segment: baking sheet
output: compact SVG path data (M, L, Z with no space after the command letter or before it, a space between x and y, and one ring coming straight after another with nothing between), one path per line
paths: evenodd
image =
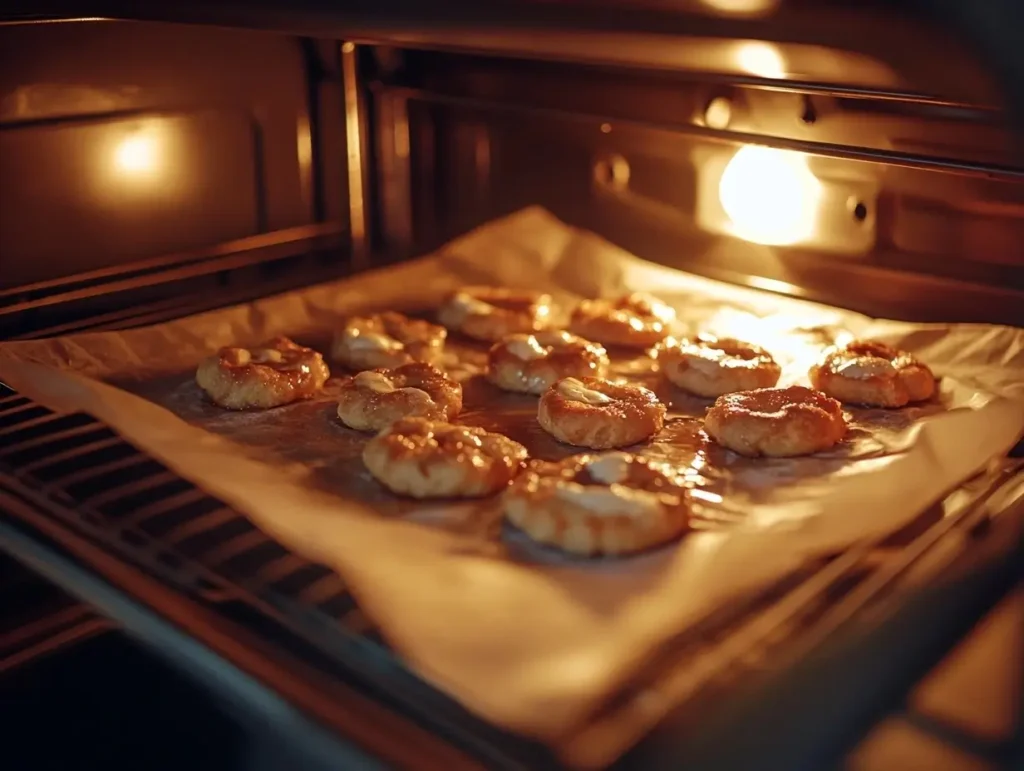
M758 591L816 559L902 527L950 488L1011 447L1024 429L1024 331L983 325L911 325L885 321L714 282L643 262L590 234L572 229L541 209L529 209L482 227L423 259L342 281L152 327L0 346L0 379L50 408L89 411L181 474L248 515L256 525L297 553L337 569L391 645L421 674L485 719L559 747L660 645L722 606ZM261 413L225 413L205 403L192 380L197 361L227 344L254 344L280 333L321 347L345 315L372 309L425 310L454 288L472 282L552 290L560 300L617 294L626 289L652 291L678 309L681 333L701 331L747 339L770 350L785 368L781 384L806 382L806 370L824 346L849 336L877 336L917 353L943 377L936 402L900 411L854 410L851 437L831 452L800 460L747 460L707 445L699 437L699 419L708 403L663 386L634 361L618 360L617 370L654 385L671 406L669 425L644 451L686 465L700 492L700 529L676 544L631 559L565 560L501 526L492 503L410 503L384 494L358 462L364 437L337 424L328 391L324 398ZM506 431L540 457L555 458L576 452L553 441L533 423L536 398L499 394L473 373L480 352L456 342L467 397L463 422Z

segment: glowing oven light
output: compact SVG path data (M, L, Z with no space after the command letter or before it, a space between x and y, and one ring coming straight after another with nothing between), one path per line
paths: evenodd
M745 15L752 15L765 14L773 10L779 4L779 0L703 0L704 5L714 10L728 14Z
M800 153L753 146L740 148L724 169L719 185L719 199L725 213L731 222L731 229L734 234L749 241L766 245L791 245L805 240L814 234L822 185L808 168L806 156Z
M785 61L780 51L774 46L768 43L753 41L747 41L739 44L735 51L736 61L740 69L753 75L760 77L774 79L781 79L785 77L787 69Z
M117 170L127 176L139 176L151 174L157 169L159 158L158 145L153 135L139 134L127 137L116 146L114 153L114 163Z

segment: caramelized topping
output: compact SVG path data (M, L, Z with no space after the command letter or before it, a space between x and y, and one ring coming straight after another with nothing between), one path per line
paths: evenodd
M613 403L614 399L599 391L588 388L579 380L575 378L565 378L557 384L556 388L560 396L569 401L580 402L596 406Z

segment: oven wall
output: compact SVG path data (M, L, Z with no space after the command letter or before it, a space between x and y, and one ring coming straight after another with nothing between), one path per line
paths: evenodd
M164 254L203 248L234 239L316 222L346 220L344 125L337 47L334 43L265 33L188 26L99 21L0 27L0 290Z
M714 277L751 283L875 314L921 320L959 320L1019 323L1024 283L1024 186L1010 133L997 107L981 92L973 102L866 95L820 83L779 89L761 76L584 65L361 45L258 32L166 24L88 22L0 26L0 291L185 250L209 251L235 239L312 223L334 223L340 236L329 247L340 259L317 264L330 275L389 257L411 257L496 216L530 205L542 205L570 223L596 231L642 257ZM864 158L812 158L816 172L829 190L814 242L766 247L708 227L704 209L717 195L705 178L741 145L713 135L711 104L727 102L726 134L813 143L866 154ZM31 324L8 307L0 330L57 329L65 319L19 290L4 302L36 304ZM221 268L211 262L201 286L168 284L141 299L202 291L211 303L220 300ZM344 260L344 244L363 245L351 222L365 228L368 259ZM888 163L884 155L941 160L931 167ZM769 45L754 52L798 62L795 52ZM266 267L271 278L298 277L297 269ZM359 174L348 175L348 156L360 157ZM842 73L855 86L863 75L853 67ZM249 255L254 265L271 257ZM125 305L120 296L103 305Z
M441 242L488 219L530 205L543 205L565 221L597 232L641 257L725 280L737 280L879 315L921 320L951 320L1020 323L1024 280L1024 171L1019 167L1014 138L997 106L984 100L969 104L888 94L862 96L817 85L779 90L752 79L697 72L657 72L406 50L370 49L363 62L374 127L379 245L402 252ZM718 187L724 166L748 138L821 146L830 151L808 161L822 188L818 221L810 240L764 246L724 230ZM789 190L770 168L766 178L748 178L754 213L768 216ZM859 72L849 71L850 84L858 83Z

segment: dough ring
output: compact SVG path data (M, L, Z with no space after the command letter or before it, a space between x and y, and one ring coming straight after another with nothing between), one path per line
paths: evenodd
M675 344L666 346L659 354L662 370L669 381L683 390L702 397L716 397L724 394L775 386L781 374L781 368L766 351L757 346L732 339L718 339L711 337L702 337L695 340L683 340Z
M930 369L910 354L876 341L854 341L843 348L828 350L820 363L812 367L809 374L812 385L842 402L889 408L895 408L930 399L936 393L936 380Z
M507 391L535 394L541 394L556 381L564 377L605 376L609 364L606 352L603 346L582 339L566 332L541 332L534 335L518 334L509 336L492 347L488 356L487 380Z
M575 554L589 556L630 554L663 544L678 537L689 528L690 498L682 477L668 464L658 464L622 451L598 455L575 456L560 463L534 463L502 495L503 513L509 522L525 532L533 540Z
M373 438L364 447L363 460L370 473L383 485L394 493L420 499L429 498L466 498L487 496L500 490L520 471L527 456L526 448L503 435L488 432L480 428L461 426L418 418L408 418L396 422Z
M196 382L215 404L228 409L238 410L271 408L314 396L323 386L330 374L322 356L312 349L300 346L285 337L277 337L256 348L226 347L201 362L196 372Z
M573 311L570 323L570 331L584 338L608 345L638 348L644 348L657 344L669 335L669 327L676 317L673 309L652 296L641 293L634 293L612 300L583 300Z
M391 370L383 369L362 372L344 381L340 388L337 415L346 426L361 431L378 431L398 420L407 417L419 417L432 420L447 421L453 419L462 409L462 387L430 364L417 361Z
M744 456L790 457L810 454L829 449L845 436L847 425L840 403L818 391L802 386L792 386L787 388L767 388L730 394L719 397L707 413L704 425L706 433L719 444Z
M445 326L475 339L492 342L497 341L511 334L538 332L548 325L551 309L551 296L546 294L489 287L467 287L453 294L439 310L438 319Z
M423 320L416 320L396 312L386 312L379 314L349 319L344 328L334 339L331 354L333 359L356 371L380 368L392 368L415 361L435 363L442 354L448 331L442 327Z
M557 382L542 395L538 407L538 421L542 428L561 442L596 449L606 449L631 445L647 439L660 431L663 427L666 408L652 391L638 385L628 384L616 384L600 378L585 377L580 379L565 378Z

